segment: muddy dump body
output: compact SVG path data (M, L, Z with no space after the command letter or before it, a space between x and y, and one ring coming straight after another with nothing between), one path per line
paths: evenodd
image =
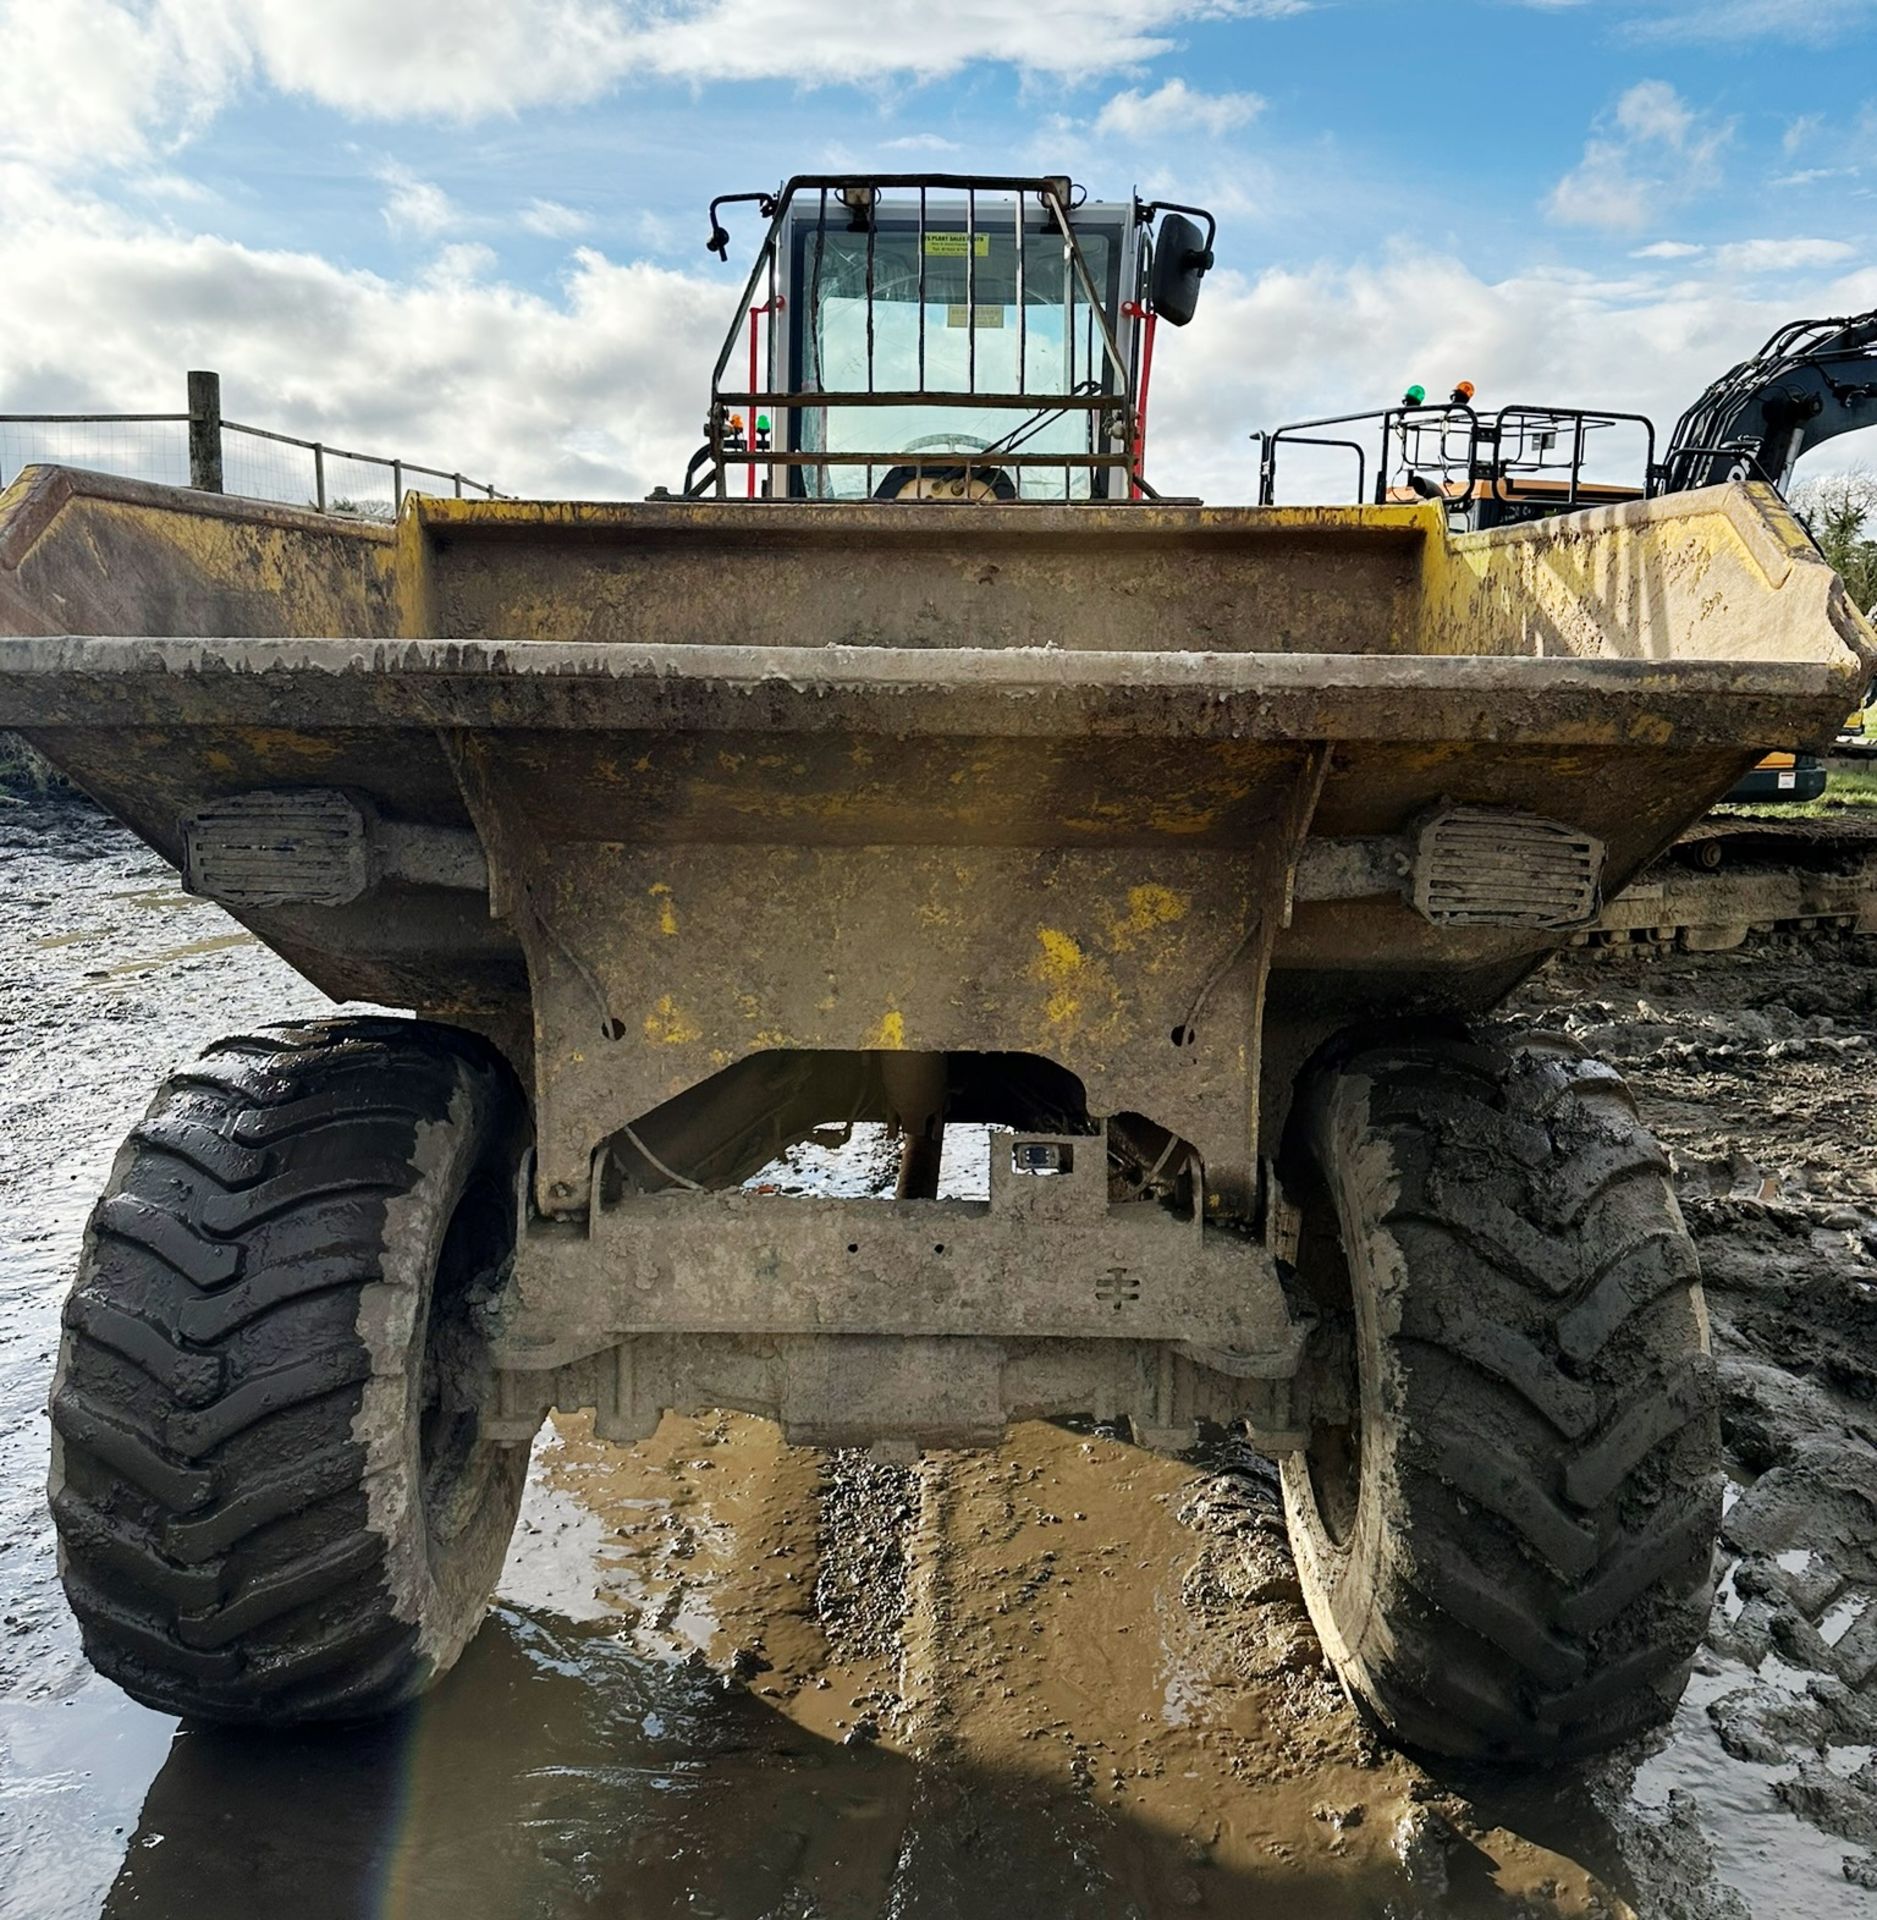
M1636 1647L1684 1644L1629 1617L1653 1579L1691 1579L1711 1488L1699 1458L1712 1415L1692 1273L1668 1193L1604 1229L1595 1153L1661 1181L1596 1074L1464 1032L1774 745L1827 739L1866 684L1870 635L1775 494L1736 486L1454 537L1437 505L1315 510L1116 506L410 501L387 528L39 468L0 502L0 627L0 717L333 996L414 1010L457 1072L510 1074L524 1092L496 1237L513 1248L473 1289L478 1444L516 1451L550 1407L595 1409L602 1433L636 1439L668 1408L723 1404L776 1415L802 1441L981 1444L1030 1413L1126 1418L1144 1440L1182 1445L1199 1420L1238 1422L1287 1461L1307 1587L1331 1595L1374 1553L1413 1474L1372 1465L1418 1393L1451 1402L1401 1357L1400 1273L1432 1260L1430 1325L1509 1407L1438 1443L1448 1505L1460 1461L1526 1445L1576 1508L1482 1559L1444 1602L1511 1660L1484 1595L1542 1563L1580 1640L1475 1687L1467 1739L1413 1709L1449 1656L1406 1635L1385 1658L1323 1602L1318 1625L1351 1686L1400 1731L1457 1750L1532 1751L1626 1727L1605 1669ZM897 1200L798 1199L745 1184L791 1146L874 1120L905 1139ZM1624 1544L1630 1472L1648 1475L1680 1553L1631 1571L1621 1620L1582 1599ZM944 1127L992 1126L988 1191L936 1198ZM1409 1244L1404 1206L1485 1263L1471 1276ZM1656 1329L1607 1381L1595 1371L1632 1307ZM1510 1183L1474 1221L1447 1219L1478 1168ZM111 1406L74 1392L70 1432L109 1442ZM186 1123L258 1143L268 1126L222 1113ZM1525 1511L1511 1483L1463 1489L1478 1509ZM378 1032L305 1050L410 1046ZM1612 1268L1658 1276L1613 1295Z
M1495 536L1445 536L1437 509L1000 508L910 516L887 508L411 502L396 530L43 469L13 490L0 540L10 625L55 634L0 651L0 715L324 989L490 1030L535 1089L537 1202L546 1216L585 1216L605 1145L726 1072L777 1071L777 1056L1024 1053L1075 1076L1091 1116L1140 1113L1200 1150L1215 1216L1250 1220L1297 1066L1331 1027L1405 1011L1481 1012L1694 819L1766 743L1818 740L1856 694L1862 627L1782 506L1749 489L1613 510Z

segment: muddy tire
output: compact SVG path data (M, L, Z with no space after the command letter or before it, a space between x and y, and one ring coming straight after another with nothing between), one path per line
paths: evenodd
M1308 1447L1281 1466L1287 1517L1305 1595L1324 1648L1352 1696L1402 1743L1448 1757L1539 1761L1597 1752L1644 1730L1671 1712L1710 1614L1720 1502L1718 1420L1697 1264L1658 1149L1618 1076L1553 1036L1527 1034L1376 1046L1323 1068L1302 1093L1289 1172L1305 1209L1297 1275L1319 1317L1312 1353L1325 1402Z
M165 1085L122 1149L87 1229L78 1277L69 1298L51 1411L55 1438L50 1490L65 1588L93 1665L144 1704L195 1719L255 1723L372 1717L407 1701L455 1661L482 1619L515 1522L528 1450L484 1441L478 1428L488 1369L475 1315L483 1287L511 1251L523 1104L505 1065L471 1035L390 1019L326 1022L225 1041Z

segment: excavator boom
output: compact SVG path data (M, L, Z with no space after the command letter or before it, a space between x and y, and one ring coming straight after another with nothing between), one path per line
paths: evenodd
M1679 420L1666 457L1660 491L1683 491L1739 478L1763 479L1784 490L1800 455L1829 439L1877 424L1877 309L1854 317L1790 322L1771 337L1758 353L1723 374Z

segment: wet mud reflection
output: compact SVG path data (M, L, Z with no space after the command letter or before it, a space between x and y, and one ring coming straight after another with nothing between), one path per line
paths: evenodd
M847 1749L812 1738L701 1663L663 1664L629 1651L608 1628L504 1609L493 1616L450 1681L409 1712L381 1726L280 1736L183 1729L151 1789L103 1913L110 1916L276 1916L278 1920L462 1920L471 1915L880 1913L911 1786L907 1764L875 1749Z

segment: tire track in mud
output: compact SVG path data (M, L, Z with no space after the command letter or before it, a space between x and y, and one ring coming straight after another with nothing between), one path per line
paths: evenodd
M1228 1447L1200 1466L1146 1453L1105 1433L1026 1423L993 1453L932 1455L916 1469L920 1499L910 1534L894 1740L919 1763L892 1913L946 1920L986 1909L1094 1916L1260 1911L1282 1914L1469 1913L1614 1912L1570 1864L1479 1822L1410 1764L1377 1745L1334 1686L1303 1612L1267 1470L1245 1451Z

